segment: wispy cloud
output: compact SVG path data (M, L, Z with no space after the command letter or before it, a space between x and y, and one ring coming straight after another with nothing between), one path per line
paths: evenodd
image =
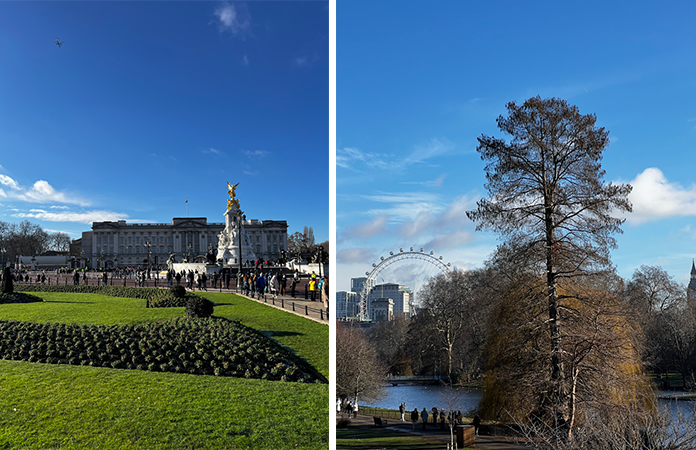
M129 217L126 214L102 210L97 210L82 212L72 212L68 211L56 212L52 212L42 209L32 209L27 212L19 212L12 215L13 217L22 218L33 218L53 222L71 222L89 224L93 222L125 220Z
M251 34L252 24L251 17L245 4L240 2L233 4L225 3L215 10L215 15L218 19L219 28L221 32L225 31L229 31L234 35L243 39Z
M336 150L336 164L340 167L356 171L360 170L358 166L364 166L364 168L382 170L382 169L399 170L414 164L421 164L432 158L447 154L454 150L455 146L452 142L445 138L432 138L428 142L415 145L406 157L389 154L364 152L356 148L348 147Z
M243 57L241 64L245 66L248 66L249 64L248 56L245 54Z
M420 181L404 181L400 184L409 185L419 185L427 187L440 187L443 183L448 174L445 174L434 180Z
M262 158L268 155L269 153L268 151L262 150L245 150L244 153L246 156L252 159L257 158Z
M433 138L425 144L416 145L414 149L406 159L405 158L404 164L408 165L417 163L421 163L428 159L446 154L453 150L455 147L452 142L445 138L437 139L439 138Z
M214 154L220 156L218 155L223 155L223 152L214 148L208 148L210 149L205 149L201 151L205 154Z
M347 228L343 234L345 238L369 238L383 233L386 229L388 217L387 215L380 215L373 220Z
M373 260L377 258L377 253L374 248L349 248L347 249L339 250L337 253L337 262L343 264L360 263L364 263Z
M336 156L336 165L345 169L356 170L355 163L361 163L369 167L377 169L386 169L391 167L391 164L388 160L392 158L392 156L385 154L363 152L356 148L347 147L342 149L337 149Z
M308 54L304 54L294 58L292 62L294 66L302 68L305 67L309 67L313 65L319 60L319 54L315 51L314 53Z
M660 219L678 216L696 216L696 185L692 185L686 188L677 183L670 183L659 168L647 168L629 183L634 187L629 197L633 207L633 213L626 215L628 222L635 224L639 224Z

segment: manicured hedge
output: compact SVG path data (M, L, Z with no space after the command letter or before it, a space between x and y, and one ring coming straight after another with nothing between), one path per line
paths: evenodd
M315 369L288 350L254 330L234 321L217 317L205 319L180 318L143 325L117 325L107 326L11 321L0 321L0 358L42 363L84 365L118 368L289 381L310 382L326 382Z
M43 300L42 298L29 294L18 292L11 293L0 293L0 304L19 303L23 303L42 302Z

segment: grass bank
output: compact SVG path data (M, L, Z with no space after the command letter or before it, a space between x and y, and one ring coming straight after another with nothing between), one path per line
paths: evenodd
M329 407L328 385L293 383L235 378L63 365L44 364L0 360L0 448L131 449L224 449L228 448L259 449L305 448L324 449L328 447ZM145 300L87 294L36 292L45 302L39 303L0 305L0 319L101 325L146 323L182 316L184 308L145 308ZM231 294L203 294L216 304L215 315L239 321L275 339L311 363L324 375L328 377L328 327Z

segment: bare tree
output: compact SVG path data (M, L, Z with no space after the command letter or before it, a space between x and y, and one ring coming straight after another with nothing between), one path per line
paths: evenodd
M341 323L337 323L336 334L336 394L339 398L350 399L356 402L360 399L376 400L382 397L384 393L384 381L386 370L379 360L375 349L369 344L362 329Z
M477 230L493 230L509 242L514 242L522 252L542 256L549 346L541 367L548 367L550 374L548 385L538 392L545 397L542 403L553 421L553 427L570 436L573 420L572 414L571 377L568 372L567 350L564 346L564 321L566 317L560 302L566 295L563 284L575 277L605 270L610 266L609 252L616 244L612 234L621 231L622 220L612 214L631 210L629 199L630 185L606 184L603 180L604 172L601 167L602 154L609 142L608 132L595 126L595 115L581 115L576 106L569 106L565 100L534 97L519 106L514 102L507 103L508 115L497 118L498 129L512 137L509 143L504 140L482 135L477 149L486 164L486 188L491 198L479 200L476 210L467 212L469 218L478 223Z
M60 252L69 252L70 248L70 245L72 241L70 237L66 233L58 232L50 235L47 244L49 250Z

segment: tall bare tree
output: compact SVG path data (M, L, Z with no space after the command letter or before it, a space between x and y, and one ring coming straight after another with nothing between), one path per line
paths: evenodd
M571 106L563 99L534 97L519 105L514 102L507 103L508 115L497 118L498 129L511 137L510 142L482 134L477 149L486 165L486 189L491 197L478 201L476 210L467 212L468 217L477 223L477 230L493 230L525 253L539 255L543 266L549 343L547 363L551 373L544 401L556 429L569 434L572 417L571 378L567 372L564 342L564 314L560 302L564 295L558 291L566 279L607 269L610 265L609 250L616 245L613 234L621 231L622 220L612 214L632 211L628 197L631 185L605 183L601 162L602 154L609 142L608 132L595 126L595 115L581 115L577 107Z
M356 401L364 399L376 400L382 397L384 393L384 378L386 374L386 368L379 361L376 350L368 342L362 329L341 323L337 323L336 334L336 395L340 398Z

